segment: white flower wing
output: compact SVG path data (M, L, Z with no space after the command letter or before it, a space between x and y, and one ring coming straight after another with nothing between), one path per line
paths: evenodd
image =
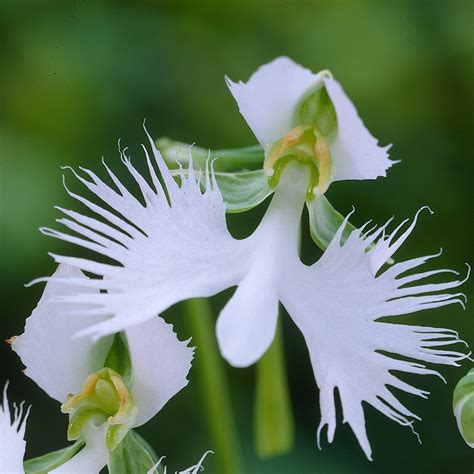
M392 145L380 147L376 138L372 136L360 118L354 105L348 97L339 83L333 78L323 75L324 84L335 109L337 118L337 131L331 138L329 144L335 170L334 181L374 179L378 177L385 177L387 169L397 162L389 159L388 151Z
M318 431L318 444L321 430L327 425L329 442L333 440L336 425L335 388L339 393L345 422L349 423L367 457L371 459L371 450L366 431L363 402L368 403L397 423L410 426L417 417L401 404L388 387L392 387L423 397L429 394L400 380L392 371L419 374L440 374L424 366L423 362L456 366L467 355L456 351L443 350L442 346L460 343L457 333L452 330L390 323L378 319L458 303L463 304L461 295L440 292L464 283L457 280L444 283L408 285L438 273L448 272L457 273L450 270L439 270L402 276L406 272L414 269L426 262L430 257L423 257L398 263L376 276L383 264L401 245L413 229L417 218L399 238L395 236L400 227L389 236L385 237L384 226L370 234L363 234L363 230L353 232L344 245L340 244L345 221L321 259L310 268L300 264L284 273L287 277L282 286L281 301L302 332L306 341L320 395L321 422ZM369 251L365 249L378 238L375 247Z
M315 74L286 57L280 57L262 66L254 73L246 83L240 81L236 84L226 77L227 84L239 107L241 113L258 140L263 147L281 138L291 130L295 116L295 109L297 105L307 91L322 81L320 75Z
M23 402L18 406L14 404L14 412L11 413L7 394L8 382L4 385L3 396L3 400L0 406L0 470L2 473L17 474L24 474L23 461L26 445L26 443L24 439L27 419L29 415L30 407L25 412Z
M179 186L174 180L150 137L156 164L160 171L161 184L150 158L146 155L152 186L142 177L122 151L122 161L140 189L144 203L133 196L110 170L106 168L118 191L110 187L89 170L81 169L90 177L90 181L75 173L76 177L94 194L106 204L102 207L68 190L69 194L95 213L96 217L89 217L69 210L61 209L68 217L59 221L81 237L46 228L41 229L43 233L72 243L93 251L120 264L103 263L98 260L54 255L55 260L101 276L105 280L71 281L66 283L83 285L84 293L60 299L70 303L93 303L97 306L87 314L113 316L107 320L89 328L82 333L93 335L95 339L124 329L153 317L177 302L194 297L208 297L236 284L245 272L249 254L248 241L236 241L226 229L225 206L211 170L206 170L206 191L201 191L199 181L192 167L192 159L187 173L182 172ZM107 293L102 293L91 296L85 290L90 287L107 289Z
M191 367L194 349L187 346L188 341L183 342L179 341L171 325L166 323L162 318L156 317L138 325L132 327L126 330L127 339L130 353L133 374L132 385L132 394L139 411L134 427L145 423L150 419L177 393L188 384L187 376Z
M25 373L41 387L47 394L62 404L69 394L79 392L87 376L92 372L99 370L102 366L111 343L111 338L105 338L95 344L88 338L72 338L76 333L103 320L104 316L90 315L78 316L71 314L71 305L56 300L76 295L81 291L90 296L99 294L99 290L87 288L85 291L82 286L70 285L63 282L88 280L79 269L61 264L48 282L38 305L26 321L24 333L12 339L12 349L18 354L26 368ZM74 310L80 313L92 307L85 302L74 305Z

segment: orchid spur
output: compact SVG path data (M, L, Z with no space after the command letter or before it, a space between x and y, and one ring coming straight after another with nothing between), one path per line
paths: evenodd
M305 266L298 257L298 228L312 173L305 163L288 163L282 173L275 194L261 223L252 235L242 240L235 240L226 228L225 206L212 169L205 170L205 189L200 188L200 175L195 172L191 158L187 172L181 169L178 185L150 137L154 160L145 152L151 185L135 168L122 150L122 162L141 190L140 198L134 197L105 163L106 169L117 190L108 185L91 171L82 169L89 179L75 172L77 179L107 205L107 209L66 188L68 193L94 213L95 217L60 208L66 216L59 221L80 236L43 228L43 233L91 250L120 264L106 263L92 259L53 255L57 262L100 275L103 279L62 278L58 275L46 281L76 285L75 293L57 298L61 303L90 305L80 313L91 318L89 326L78 330L78 334L93 336L94 340L149 320L179 301L194 297L208 297L235 285L237 290L222 311L217 322L217 335L222 354L233 366L244 367L258 361L274 338L279 300L302 332L307 344L320 394L321 420L317 438L324 426L328 426L328 440L333 441L336 422L334 392L338 387L345 420L351 426L367 456L371 458L362 403L367 402L397 423L410 426L417 417L401 404L387 387L391 386L425 398L427 393L403 382L392 374L392 370L420 374L439 374L422 363L454 365L467 356L462 352L442 350L441 346L462 343L452 330L390 323L381 319L457 303L464 306L463 294L442 292L463 284L463 279L428 285L420 281L439 273L457 273L450 269L412 272L436 256L427 256L397 263L383 272L381 267L403 244L415 227L417 217L406 227L406 220L392 232L387 233L387 225L369 230L367 225L351 233L344 245L341 239L347 223L346 217L322 258L312 266ZM380 350L419 361L408 362L383 355ZM90 290L99 288L108 292L91 294Z
M12 348L20 357L26 367L25 374L36 382L47 394L61 403L61 412L69 414L68 440L77 441L69 455L65 457L59 465L49 466L48 472L59 473L80 472L97 473L105 466L123 462L122 454L124 441L128 443L128 449L133 449L148 458L151 467L153 460L141 445L140 438L130 430L147 422L179 391L188 384L187 378L194 350L178 340L170 325L165 323L161 318L154 318L128 329L124 333L104 338L95 343L88 338L72 338L76 333L89 325L100 321L103 317L84 314L92 306L88 302L76 305L79 315L68 315L68 304L58 300L76 294L81 285L59 283L54 280L81 282L90 281L80 270L72 266L60 265L47 285L38 305L26 322L25 333L12 339ZM90 289L87 295L92 296L99 293L99 289Z

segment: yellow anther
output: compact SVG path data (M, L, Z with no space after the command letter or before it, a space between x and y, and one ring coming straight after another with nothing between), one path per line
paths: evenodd
M61 413L71 413L78 404L83 400L90 397L94 394L96 384L100 378L100 375L97 373L93 373L88 376L83 386L82 391L75 395L72 394L68 395L66 402L61 405Z
M325 193L330 185L332 177L332 161L330 155L329 147L327 142L324 137L320 137L317 141L315 145L315 151L317 163L319 171L319 177L318 184L313 190L316 197Z

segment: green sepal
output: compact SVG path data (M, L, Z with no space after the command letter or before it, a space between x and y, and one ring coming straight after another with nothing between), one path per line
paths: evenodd
M108 469L110 474L147 473L156 463L159 460L154 451L148 443L136 432L131 430L121 442L113 451L109 452ZM162 474L163 470L159 467L153 472Z
M253 170L262 168L264 157L264 151L260 145L255 145L239 148L210 150L181 142L175 141L165 137L162 137L156 140L156 146L162 155L168 166L172 169L178 168L180 163L185 168L189 163L189 153L191 153L193 164L195 169L205 170L208 158L214 159L217 158L213 163L215 171L229 172L247 170Z
M455 388L453 395L453 411L456 418L459 430L465 441L470 447L474 447L474 367L460 380Z
M293 448L294 442L294 422L289 392L284 358L283 337L281 323L278 322L275 337L269 349L257 363L255 409L255 447L257 455L262 459L266 459L285 454Z
M310 232L312 239L321 250L325 251L331 242L334 236L344 220L344 216L337 211L330 203L324 195L306 203L308 207ZM357 228L348 221L342 235L342 244L346 241L349 235ZM389 257L386 264L393 264L394 260ZM375 244L371 244L368 248L372 248Z
M269 185L263 170L256 171L246 171L233 173L217 172L214 175L226 206L226 213L240 213L252 209L262 202L275 191ZM203 173L201 176L201 183L203 190L205 187L206 178ZM171 172L175 178L179 180L180 171L175 170ZM185 169L183 173L187 173Z
M127 344L125 339L125 335L121 333L116 333L103 366L112 369L119 374L127 385L130 385L132 374L131 360Z
M81 450L85 443L81 437L73 444L65 448L25 461L23 465L24 467L25 474L47 474L52 470L62 465L68 461Z
M309 214L309 219L310 233L313 240L320 249L324 251L328 247L337 231L345 219L330 203L324 195L307 203L306 202ZM342 241L345 242L351 233L357 227L348 222L342 236Z
M231 173L222 173L216 172L215 177L222 195L223 199L226 204L226 213L237 213L246 211L255 207L266 199L270 195L275 191L269 186L268 181L263 170L252 171Z
M324 86L309 92L300 102L296 109L295 122L294 126L305 125L310 125L314 126L320 131L323 136L328 136L337 130L337 117L335 109L325 87Z

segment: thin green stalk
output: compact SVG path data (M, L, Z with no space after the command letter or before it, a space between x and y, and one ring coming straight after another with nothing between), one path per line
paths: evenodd
M294 424L285 366L282 328L279 320L273 343L257 364L256 381L255 420L255 446L257 454L260 458L265 459L284 454L291 450L294 444Z
M190 327L192 331L193 342L197 348L195 367L198 373L201 393L213 450L216 456L217 472L224 474L239 474L243 472L241 454L235 426L234 418L230 401L230 396L222 359L220 355L215 337L214 321L209 303L206 299L192 299L184 302Z

